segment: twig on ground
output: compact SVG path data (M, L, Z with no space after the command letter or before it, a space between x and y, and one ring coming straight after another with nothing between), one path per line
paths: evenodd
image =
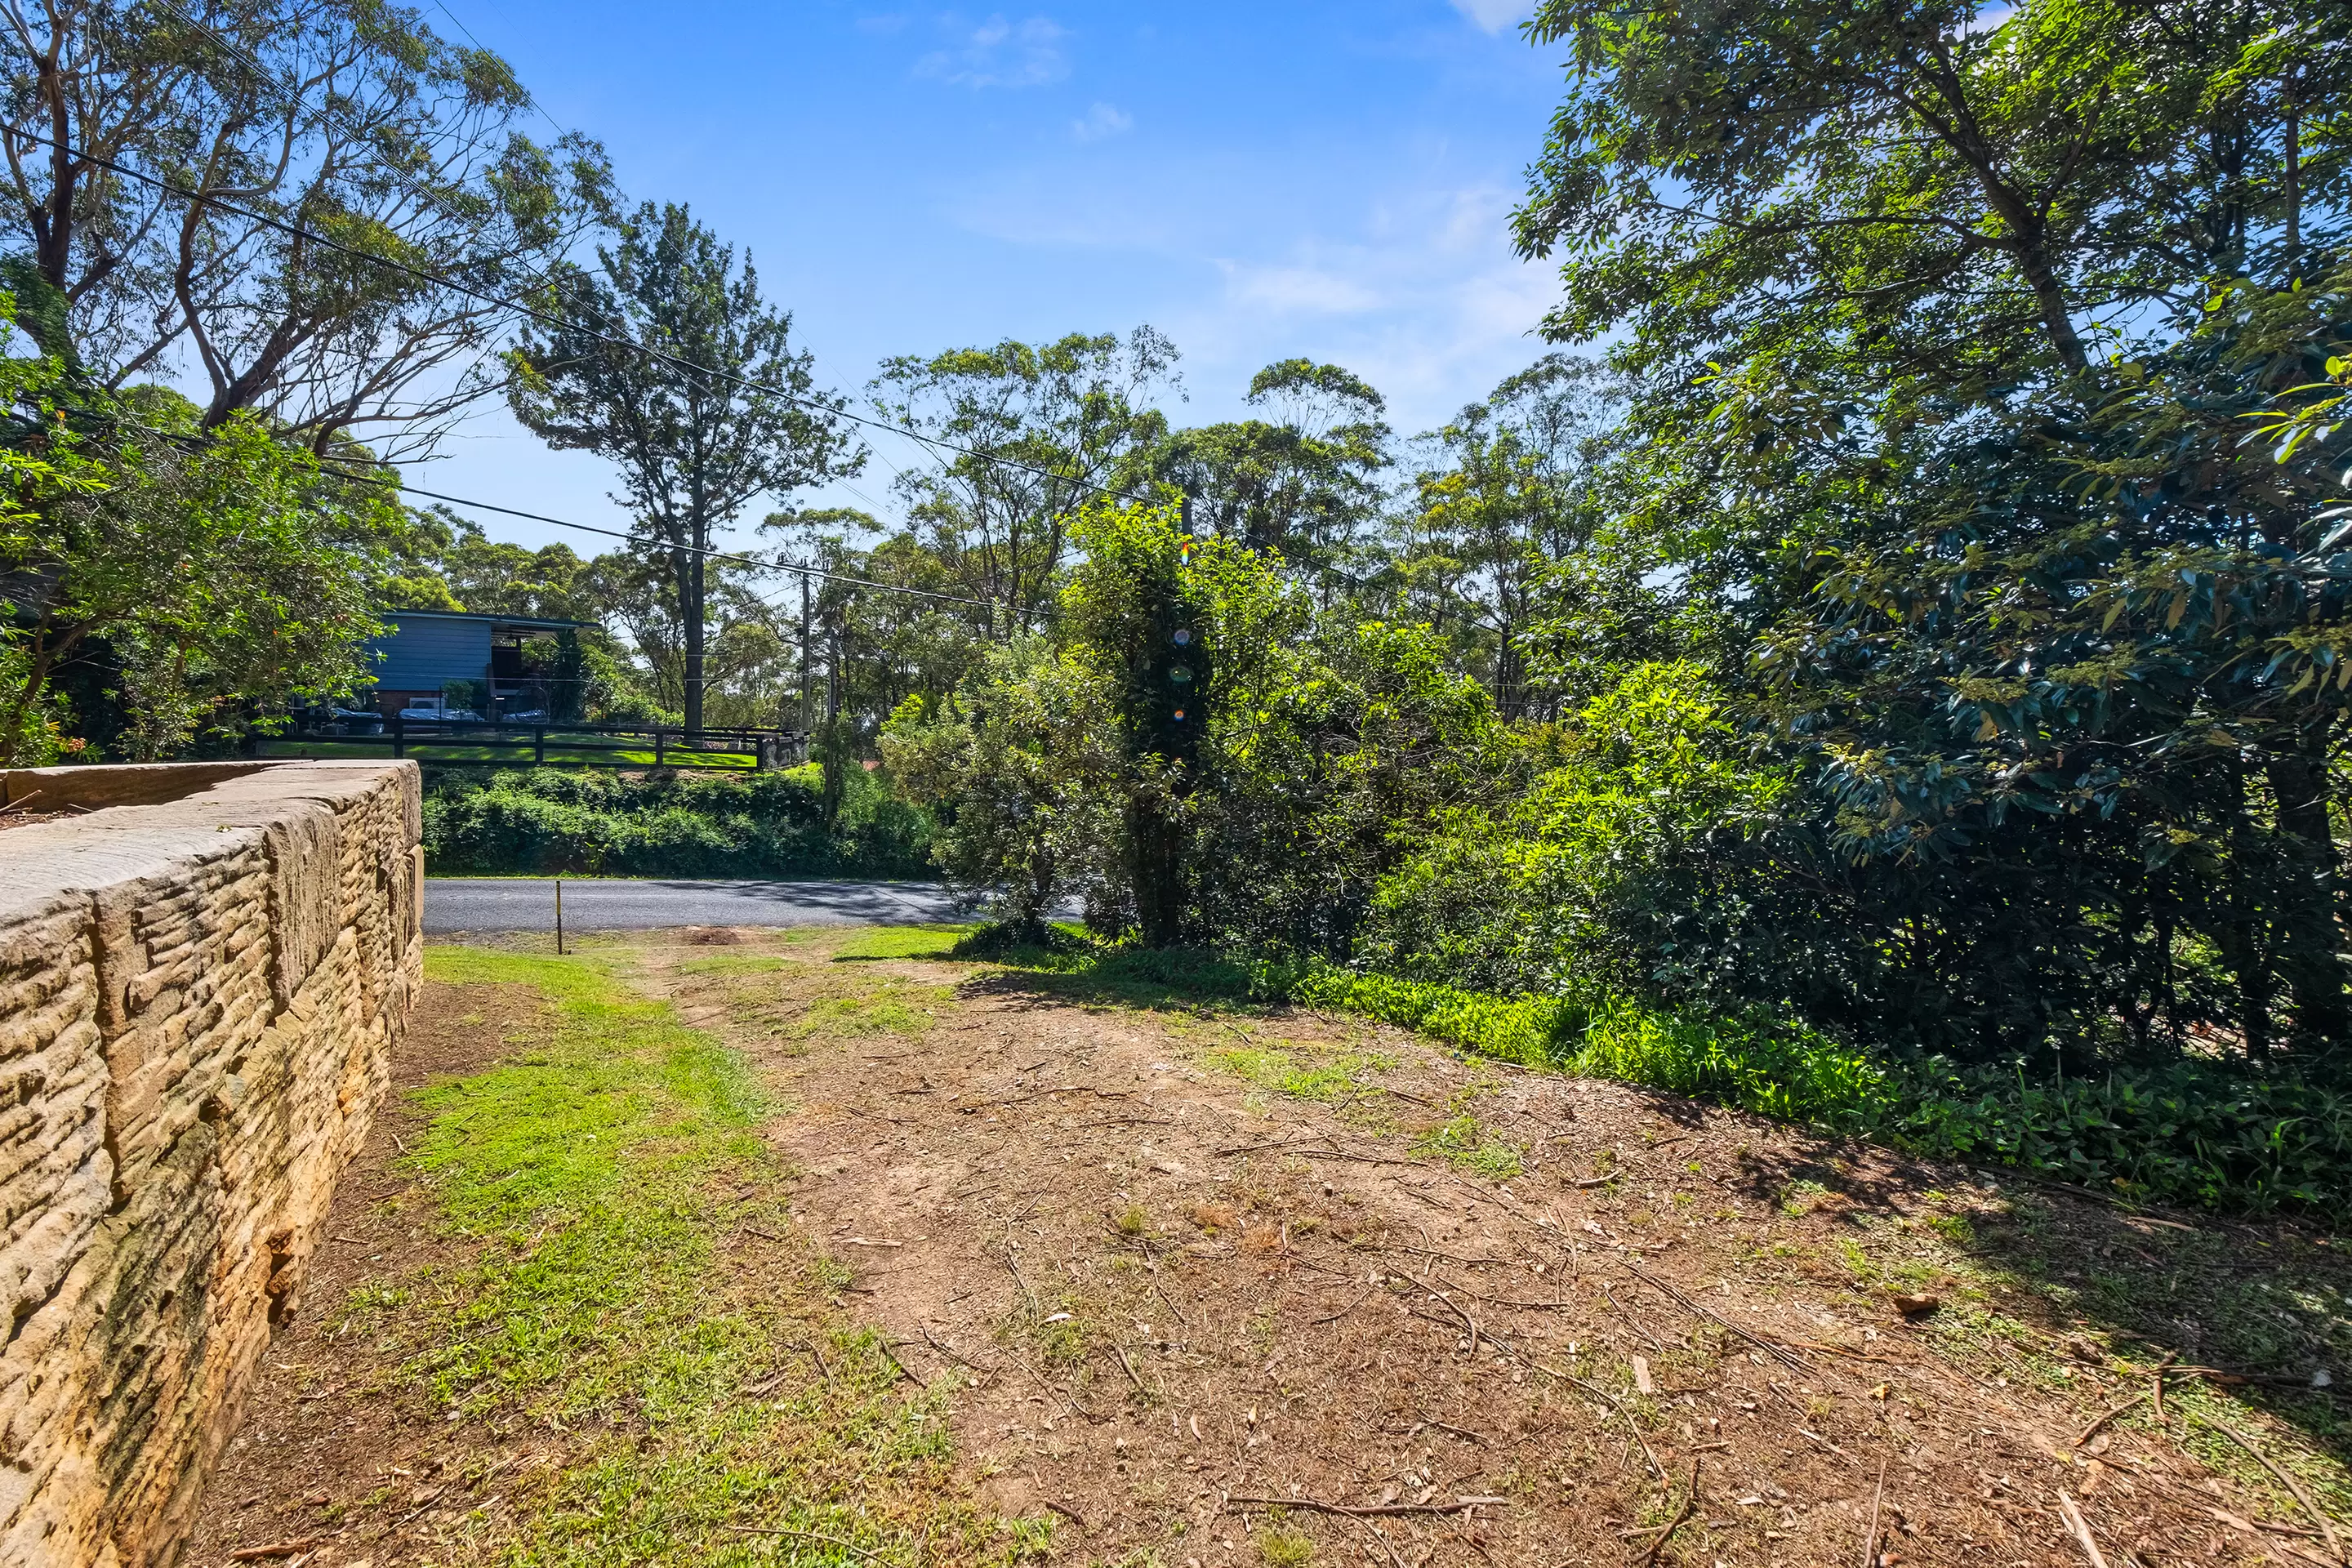
M1422 1286L1426 1293L1455 1314L1469 1331L1471 1354L1475 1356L1482 1339L1507 1354L1517 1354L1508 1343L1483 1328L1477 1320L1452 1300L1448 1291L1432 1281L1407 1273L1404 1278ZM1430 1318L1429 1314L1415 1312L1416 1316Z
M829 1388L833 1385L833 1374L820 1350L812 1342L785 1342L782 1348L801 1351L810 1356L817 1365Z
M1866 1536L1862 1568L1876 1568L1878 1554L1877 1551L1885 1481L1888 1461L1887 1457L1884 1455L1874 1490L1870 1523Z
M234 1563L253 1562L295 1555L323 1544L319 1537L296 1540L234 1550L227 1553L227 1561Z
M2084 1552L2095 1568L2108 1568L2108 1564L2101 1552L2086 1521L2073 1499L2063 1489L2057 1492L2058 1504L2070 1536Z
M2351 1563L2327 1514L2321 1509L2300 1482L2254 1444L2251 1438L2235 1428L2210 1415L2192 1412L2194 1417L2235 1442L2283 1484L2320 1531L2330 1553L2340 1563Z
M1348 1306L1336 1312L1311 1320L1312 1324L1319 1325L1335 1321L1349 1315L1380 1289L1379 1286L1370 1286Z
M1050 1500L1044 1500L1044 1506L1052 1511L1069 1519L1084 1531L1090 1529L1084 1518L1073 1509Z
M1610 1411L1622 1420L1633 1437L1656 1478L1663 1482L1667 1478L1638 1425L1615 1396L1603 1388L1542 1363L1537 1363L1538 1368L1558 1377L1603 1402Z
M1809 1370L1802 1359L1788 1347L1777 1342L1767 1340L1725 1318L1685 1296L1674 1287L1646 1272L1637 1265L1628 1262L1624 1265L1632 1274L1663 1293L1695 1315L1710 1320L1778 1360L1794 1372Z
M924 1381L917 1375L897 1356L889 1340L877 1335L876 1342L885 1356L902 1376L920 1386Z
M1343 1505L1304 1497L1282 1498L1229 1495L1223 1500L1226 1509L1272 1509L1300 1510L1358 1519L1405 1515L1454 1515L1483 1506L1510 1506L1511 1499L1499 1496L1475 1496L1459 1498L1451 1503L1393 1503L1361 1505Z
M1487 1439L1480 1434L1453 1426L1444 1422L1423 1416L1420 1421L1406 1436L1408 1439L1424 1428L1440 1430L1472 1443L1483 1446L1487 1446Z
M972 1371L992 1375L996 1369L977 1363L943 1343L932 1335L926 1325L919 1324L919 1331L929 1345L936 1352L944 1357L958 1363Z
M887 1558L840 1538L817 1532L776 1527L755 1527L730 1523L721 1527L732 1532L815 1541L839 1547L870 1562L887 1563Z
M1698 1493L1697 1487L1701 1460L1694 1459L1686 1492L1679 1510L1656 1534L1638 1556L1631 1561L1636 1563L1646 1564L1654 1563L1665 1544L1694 1512Z
M1037 1300L1018 1267L1014 1258L1014 1248L1010 1240L1008 1225L1008 1234L1002 1258L1027 1304L1030 1321L1034 1323L1040 1315Z
M1141 1379L1123 1346L1114 1340L1113 1347L1120 1364L1139 1393L1143 1394L1147 1399L1150 1397L1150 1392Z
M1596 1280L1605 1298L1622 1321L1650 1344L1653 1349L1663 1354L1666 1347L1625 1309L1619 1303L1606 1282Z
M2116 1417L2149 1398L2151 1390L2142 1390L2111 1407L2094 1419L2073 1441L2072 1447L2081 1447Z
M2168 1371L2178 1359L2179 1352L2168 1352L2153 1371L2152 1394L2154 1412L2158 1426L2168 1430L2168 1420L2164 1406L2165 1380Z

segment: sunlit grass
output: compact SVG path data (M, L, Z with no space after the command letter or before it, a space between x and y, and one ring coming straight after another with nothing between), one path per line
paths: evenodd
M476 1547L510 1568L600 1563L1007 1563L1018 1555L1014 1526L979 1509L953 1476L945 1387L912 1391L877 1338L829 1308L831 1263L795 1233L784 1208L789 1171L757 1131L772 1103L744 1061L709 1034L683 1026L668 1004L635 995L596 962L437 947L427 955L434 981L529 986L550 1005L546 1031L507 1063L420 1092L431 1121L411 1159L451 1237L474 1246L467 1265L409 1283L365 1282L344 1308L397 1348L397 1380L456 1417L525 1423L570 1435L562 1463L511 1492L511 1521L475 1521ZM780 1241L787 1257L751 1290L738 1283L723 1246L752 1228Z

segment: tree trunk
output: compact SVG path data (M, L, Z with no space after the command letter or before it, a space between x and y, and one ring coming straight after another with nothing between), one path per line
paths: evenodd
M1156 800L1139 793L1129 797L1128 818L1131 879L1135 892L1139 934L1145 947L1161 948L1174 945L1181 937L1184 900L1180 867L1181 848L1177 829Z
M2281 933L2278 968L2293 1000L2294 1040L2305 1048L2352 1036L2352 1011L2347 1005L2336 912L2338 863L2331 829L2324 760L2324 740L2312 749L2273 756L2267 766L2285 859L2273 918Z
M2263 937L2265 922L2254 887L2255 858L2248 820L2242 762L2231 760L2224 806L2231 822L2225 909L2213 934L2225 963L2237 979L2241 1027L2246 1054L2253 1060L2268 1059L2271 1042L2271 1007L2274 982Z
M681 616L684 647L684 726L689 738L698 737L704 724L705 604L706 558L698 549L689 553L681 572ZM693 531L697 547L707 545L707 527L698 522Z

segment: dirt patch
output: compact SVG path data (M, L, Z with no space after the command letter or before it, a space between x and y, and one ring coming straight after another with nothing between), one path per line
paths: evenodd
M2345 1510L2343 1406L2311 1373L2346 1367L2352 1275L2326 1235L2122 1212L2094 1199L1912 1163L1665 1097L1457 1058L1410 1035L1347 1018L1108 1000L1067 981L897 954L909 944L835 930L609 943L642 987L741 1050L786 1107L761 1131L791 1162L790 1236L745 1227L719 1256L748 1283L816 1247L830 1255L839 1310L883 1330L890 1354L950 1412L961 1468L1003 1515L1055 1521L1006 1549L1107 1563L1143 1553L1168 1568L1359 1561L1395 1568L1444 1564L1969 1563L2330 1562ZM498 1467L561 1463L560 1436L462 1436L403 1387L363 1336L336 1335L336 1303L448 1261L415 1186L388 1169L411 1115L394 1102L339 1198L331 1248L218 1478L191 1563L217 1563L237 1546L320 1539L318 1563L490 1561L496 1529L467 1548L447 1514L501 1490ZM539 1012L529 992L432 985L400 1067L406 1084L481 1065L530 1037ZM353 1521L352 1499L390 1487L410 1501ZM909 1542L889 1562L958 1555Z

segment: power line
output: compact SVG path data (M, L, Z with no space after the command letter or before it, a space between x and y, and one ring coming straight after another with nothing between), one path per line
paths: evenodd
M403 483L397 485L398 491L464 507L623 540L654 549L701 555L710 559L743 564L766 571L783 572L826 579L853 585L988 608L987 601L946 593L878 582L784 561L741 555L585 524L512 508L420 489ZM382 484L388 482L361 475L346 474L338 477L360 482Z
M160 6L186 25L204 32L251 72L257 79L274 89L288 110L299 113L312 108L299 87L281 79L247 49L203 19L191 15L173 0L154 0ZM446 214L452 212L445 196L404 169L396 167L393 172L401 185ZM487 51L487 47L443 0L435 0L436 6L476 47ZM369 128L341 110L331 99L319 112L341 118L346 128L364 137ZM860 500L877 515L887 509L843 477L832 481ZM533 97L530 104L562 139L572 134ZM545 273L523 261L522 269L537 287L551 287ZM880 448L870 448L900 481L906 473Z
M412 264L351 246L312 230L182 185L20 128L8 132L25 141L67 153L92 166L145 184L173 196L236 216L283 235L394 270L422 282L515 313L551 330L577 331L604 345L642 354L688 372L879 431L884 431L972 459L1117 500L1143 502L1150 499L934 437L824 402L723 370L702 365L632 340L572 323L520 301L474 287Z

